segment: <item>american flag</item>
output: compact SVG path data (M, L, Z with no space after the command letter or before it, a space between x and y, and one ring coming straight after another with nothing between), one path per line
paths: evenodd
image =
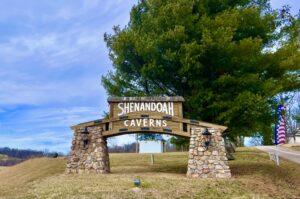
M277 113L278 119L275 130L275 144L285 144L286 140L285 138L286 130L285 116L285 112L286 108L285 105L279 105L277 108Z

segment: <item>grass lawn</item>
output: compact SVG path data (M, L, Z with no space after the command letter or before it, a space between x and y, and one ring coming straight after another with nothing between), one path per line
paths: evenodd
M295 146L291 147L291 149L298 151L300 151L300 146Z
M26 198L30 199L35 198L173 198L238 198L242 199L247 198L295 198L300 196L300 165L295 164L281 159L281 164L279 168L270 160L268 154L253 148L239 148L235 154L236 160L230 162L233 177L230 179L189 179L185 177L188 153L168 153L155 155L155 162L154 167L150 165L150 154L110 154L111 166L111 174L99 175L68 175L64 174L66 161L60 158L56 159L39 158L27 161L13 167L7 168L0 172L0 198ZM140 178L142 182L142 187L140 191L134 191L133 182L134 178Z

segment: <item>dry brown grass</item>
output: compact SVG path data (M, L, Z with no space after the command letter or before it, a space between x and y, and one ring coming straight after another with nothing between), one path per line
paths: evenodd
M285 144L281 146L286 147L296 151L300 151L300 144Z
M110 154L111 164L111 174L103 175L68 175L64 174L65 164L65 159L48 159L46 158L30 160L0 172L0 198L43 198L242 198L294 198L300 195L300 166L283 160L281 162L281 166L277 167L274 162L270 161L267 154L252 148L240 148L235 155L237 159L230 162L233 178L225 180L189 179L185 177L187 162L187 153L173 153L159 154L155 155L155 166L150 166L150 155L144 154ZM140 178L142 182L142 187L140 192L134 192L132 183L135 178Z
M0 166L0 172L6 169L8 167Z
M291 147L291 149L298 151L300 151L300 146L295 146Z
M0 173L0 196L5 195L12 196L16 196L21 192L26 192L28 188L30 183L37 180L41 180L45 179L50 176L63 173L65 166L65 160L61 159L35 158L37 159L32 159L11 167L8 167Z
M4 160L8 159L8 156L3 154L0 154L0 160Z

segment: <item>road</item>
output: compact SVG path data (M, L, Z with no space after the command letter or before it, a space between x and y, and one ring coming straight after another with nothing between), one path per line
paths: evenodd
M279 157L284 159L289 160L296 163L300 164L300 151L296 151L285 147L282 147L278 146L277 149ZM275 152L276 148L275 146L257 146L258 149L267 152Z

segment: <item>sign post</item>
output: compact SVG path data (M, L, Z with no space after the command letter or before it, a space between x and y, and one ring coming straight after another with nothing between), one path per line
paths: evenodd
M154 154L151 154L151 164L153 167L154 163Z
M279 157L277 147L277 146L276 144L275 152L269 152L269 153L270 160L274 160L272 161L276 162L276 165L279 166Z
M277 146L276 144L276 152L275 150L276 158L276 163L278 167L279 165L279 159Z

